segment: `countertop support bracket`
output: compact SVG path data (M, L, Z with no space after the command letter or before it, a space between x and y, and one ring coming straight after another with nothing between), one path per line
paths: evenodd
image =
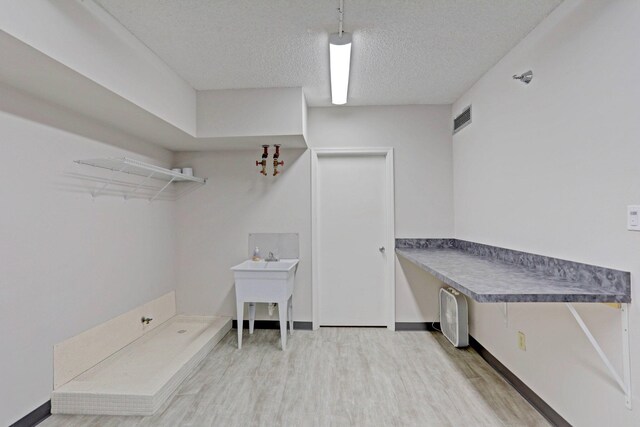
M620 308L621 312L622 340L623 373L622 378L618 373L579 314L571 303L565 303L567 307L584 333L615 380L625 394L625 402L626 406L630 411L632 407L631 382L630 367L629 328L628 303L622 303Z

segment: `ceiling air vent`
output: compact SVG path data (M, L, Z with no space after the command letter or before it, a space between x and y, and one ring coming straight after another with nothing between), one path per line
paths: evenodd
M453 133L456 133L466 126L472 122L471 109L471 104L459 115L454 119L454 124Z

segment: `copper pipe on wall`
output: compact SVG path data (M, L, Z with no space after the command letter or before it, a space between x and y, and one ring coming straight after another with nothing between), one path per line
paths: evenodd
M280 172L279 170L278 172L278 166L282 166L284 165L284 161L278 161L280 154L280 144L276 144L275 146L274 144L275 150L275 152L273 156L273 165L274 169L273 176L277 176Z
M267 169L267 159L269 155L268 152L269 145L262 145L263 149L262 158L262 160L256 160L256 166L261 166L261 168L260 173L265 176L267 176L266 167Z

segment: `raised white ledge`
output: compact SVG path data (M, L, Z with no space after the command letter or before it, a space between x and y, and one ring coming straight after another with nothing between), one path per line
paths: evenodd
M83 116L151 143L173 151L185 151L259 149L262 144L281 144L283 148L308 148L305 138L306 128L306 104L301 88L254 89L218 91L204 91L198 94L200 112L194 107L192 112L194 123L197 115L199 131L169 121L110 87L105 86L8 33L0 29L0 51L3 59L0 63L0 82L38 99ZM46 114L36 111L28 111L24 117L37 121L46 120ZM274 102L278 104L278 108L273 107Z

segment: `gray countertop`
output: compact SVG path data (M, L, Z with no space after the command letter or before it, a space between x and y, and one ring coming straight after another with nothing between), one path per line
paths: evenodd
M422 268L453 288L479 302L630 302L630 293L619 287L592 281L573 281L548 275L543 272L489 257L477 255L459 248L449 247L406 248L396 248L397 254Z

